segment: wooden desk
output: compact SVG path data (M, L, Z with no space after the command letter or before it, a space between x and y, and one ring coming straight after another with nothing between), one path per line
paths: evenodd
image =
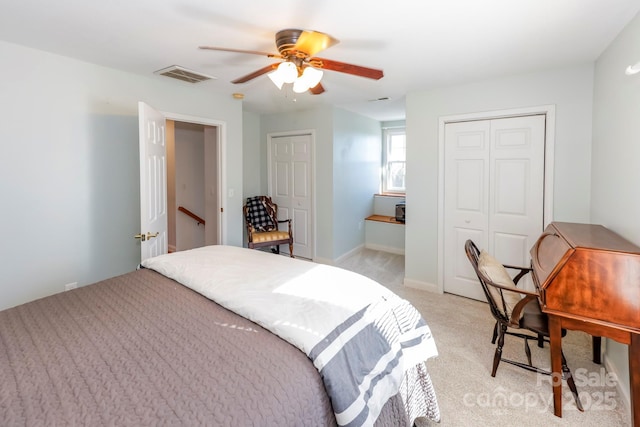
M594 336L604 336L629 346L629 361L631 408L634 426L640 427L640 248L600 225L565 223L554 222L549 225L531 250L534 283L539 291L542 310L548 315L551 347L551 361L554 378L561 378L561 328L584 331ZM554 415L562 417L562 381L553 381Z
M552 314L548 312L549 318L550 347L553 378L562 378L561 361L561 328L584 331L592 335L608 337L628 346L630 386L631 414L634 426L640 426L640 333L621 330L618 326L614 326L572 318L561 314ZM562 418L562 381L553 380L554 415Z

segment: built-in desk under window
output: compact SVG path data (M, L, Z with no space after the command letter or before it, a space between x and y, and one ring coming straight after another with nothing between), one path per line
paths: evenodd
M394 216L376 215L371 215L364 219L370 221L375 221L380 222L397 224L404 225L404 222L399 221L398 222Z

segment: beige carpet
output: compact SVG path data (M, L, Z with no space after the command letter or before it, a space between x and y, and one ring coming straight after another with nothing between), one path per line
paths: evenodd
M516 426L631 426L629 410L622 401L611 378L607 379L602 367L591 362L591 338L584 333L570 331L563 341L563 349L574 375L585 411L580 413L575 407L572 396L565 383L563 387L563 419L553 416L552 392L549 378L502 362L494 379L490 374L495 346L490 342L494 323L486 303L448 294L443 295L412 289L402 285L404 274L404 256L365 249L340 262L338 266L371 277L411 302L420 311L432 330L439 350L439 356L426 362L437 394L442 417L440 426L488 426L493 425ZM523 340L507 336L503 356L525 362ZM541 350L534 343L531 347L534 365L549 369L548 346Z

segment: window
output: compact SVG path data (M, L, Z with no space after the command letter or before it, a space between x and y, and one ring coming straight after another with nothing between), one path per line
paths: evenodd
M404 193L406 188L405 184L406 166L406 139L405 128L387 128L383 130L382 181L382 193Z

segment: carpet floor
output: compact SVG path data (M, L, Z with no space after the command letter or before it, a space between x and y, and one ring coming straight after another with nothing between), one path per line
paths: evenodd
M630 413L615 385L617 380L606 373L603 366L592 363L591 355L591 337L581 332L569 331L563 342L563 350L575 379L585 412L578 411L568 387L563 383L563 418L554 417L550 377L542 375L502 362L494 379L490 376L495 345L490 343L494 322L486 303L450 294L431 293L403 286L404 270L404 256L365 249L339 262L337 266L368 276L389 288L412 303L421 313L431 328L439 351L439 356L428 361L427 365L436 391L441 414L440 426L490 426L494 425L515 426L631 426ZM506 336L503 357L526 362L523 340ZM548 345L541 349L531 342L533 364L547 370L550 366Z

